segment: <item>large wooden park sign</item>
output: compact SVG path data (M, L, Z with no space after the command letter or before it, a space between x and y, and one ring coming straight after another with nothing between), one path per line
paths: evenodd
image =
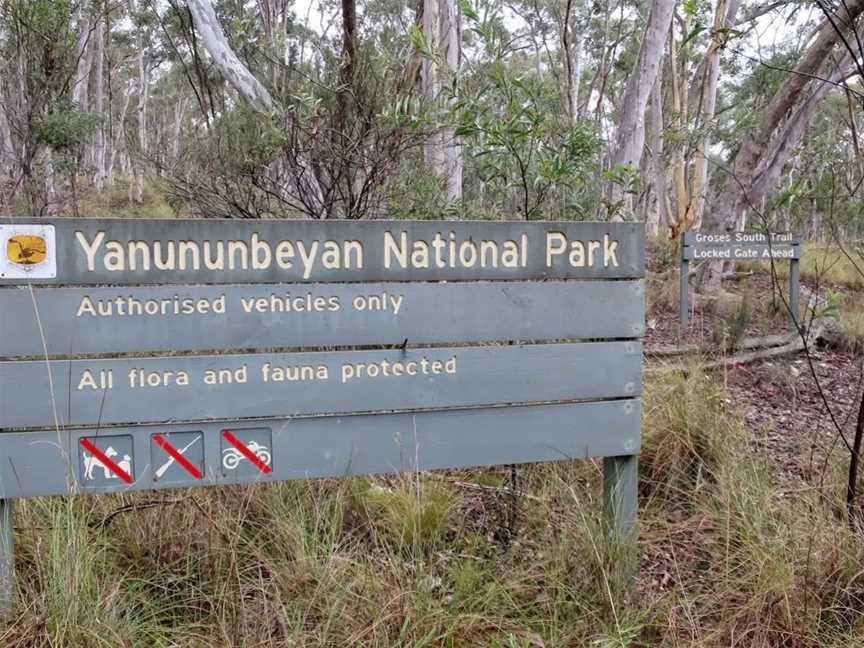
M605 457L606 496L620 531L630 531L635 519L635 458L640 446L641 338L644 328L644 235L641 225L624 223L232 221L203 220L53 219L0 225L0 463L5 583L11 572L10 498L122 491L597 457Z

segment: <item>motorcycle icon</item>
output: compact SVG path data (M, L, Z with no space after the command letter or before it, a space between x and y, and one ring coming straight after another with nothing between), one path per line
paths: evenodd
M228 470L234 470L245 457L235 447L230 447L223 450L223 457L222 462L224 467ZM257 456L265 465L269 466L271 461L271 454L267 447L259 444L254 440L246 444L246 448Z

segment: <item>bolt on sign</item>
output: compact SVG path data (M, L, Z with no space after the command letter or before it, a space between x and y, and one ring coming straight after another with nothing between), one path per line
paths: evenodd
M800 279L800 270L799 263L801 255L800 237L791 233L736 232L716 233L686 232L682 238L681 249L679 319L681 326L686 327L689 323L689 264L693 261L767 261L773 263L777 261L789 261L790 265L788 293L786 297L792 331L798 332Z
M461 222L48 219L0 225L0 445L0 506L7 594L11 580L10 499L29 496L99 493L604 457L607 502L618 532L631 534L635 521L636 458L640 447L641 339L644 329L644 232L641 224L573 222Z

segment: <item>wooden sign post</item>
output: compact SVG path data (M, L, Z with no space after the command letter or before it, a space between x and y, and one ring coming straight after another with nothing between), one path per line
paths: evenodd
M682 329L689 325L689 265L692 260L728 260L732 261L777 260L788 260L790 263L788 303L791 327L794 332L798 331L800 280L800 238L790 233L771 233L767 235L763 233L736 232L720 234L686 232L682 238L680 272L680 286L679 319Z
M631 538L636 523L636 459L640 446L641 340L644 330L644 233L641 225L628 223L309 221L52 219L0 226L0 376L0 595L8 604L13 588L12 498L101 493L604 457L605 499L616 534ZM29 257L9 252L18 242L39 250Z

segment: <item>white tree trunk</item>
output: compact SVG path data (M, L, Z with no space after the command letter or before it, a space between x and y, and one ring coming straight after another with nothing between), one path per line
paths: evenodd
M7 79L0 79L0 169L4 175L10 175L16 164L17 160L13 143L11 130L7 114L12 109L13 99L9 94L11 89Z
M448 74L454 88L458 79L461 56L461 23L455 0L441 0L442 42L445 49ZM446 164L445 174L447 179L448 197L449 201L460 201L462 197L463 152L453 127L448 127L444 132Z
M567 58L568 77L567 82L567 103L568 113L573 123L577 122L579 118L579 106L580 84L583 68L583 48L585 27L583 17L585 0L573 0L570 8L572 15L565 15L566 27L568 32L567 47L564 53Z
M460 19L454 0L424 0L422 25L425 38L430 48L440 54L444 66L439 66L438 62L424 58L421 69L421 80L424 99L431 103L441 101L444 84L457 80L461 53ZM463 165L462 148L455 135L455 128L446 127L430 136L424 147L424 157L427 167L437 175L446 180L448 201L459 201L462 196L462 179Z
M138 77L137 89L138 93L137 115L138 119L138 161L133 167L133 180L130 184L130 200L137 203L143 203L144 176L143 159L147 152L147 105L149 93L149 71L146 59L146 50L143 35L138 38L138 55L137 59Z
M640 47L636 63L629 76L624 95L614 148L611 158L612 167L626 166L638 169L640 164L644 146L644 119L646 106L661 64L666 38L670 26L675 0L654 0L651 4L647 24ZM620 203L624 198L622 187L611 183L608 193L611 203Z
M46 146L40 146L35 158L37 173L43 174L44 199L43 211L44 215L50 216L56 213L59 206L56 192L55 181L55 171L53 161L53 155L50 147Z
M714 118L719 77L721 52L725 39L723 28L733 22L742 0L717 0L715 10L714 35L705 58L705 76L698 102L699 120L702 127L711 122ZM693 193L690 204L696 212L687 219L693 224L694 229L701 227L707 193L708 175L707 151L710 146L710 138L707 133L697 144L694 165Z
M653 196L653 203L649 200L646 212L646 228L649 234L658 235L661 227L669 225L669 206L663 149L662 73L658 75L650 96L650 132L649 148L651 155L650 163L647 168L646 172Z
M174 124L171 143L170 154L170 163L175 165L179 158L180 148L180 139L183 121L189 101L188 97L181 96L178 101L175 107Z
M441 44L440 33L439 0L423 0L422 28L427 46L434 52L439 52ZM439 99L441 89L439 69L432 58L426 57L422 60L421 73L422 95L430 105ZM434 132L424 145L424 159L427 167L438 174L444 169L445 161L442 133Z
M72 89L72 98L79 110L86 112L88 108L89 76L93 61L93 48L90 42L91 36L91 23L87 4L85 0L81 0L78 6L78 38L76 51L77 57L76 71Z
M192 13L194 25L201 37L203 45L210 55L214 63L228 83L244 98L258 108L265 111L277 111L277 105L269 92L251 73L239 59L230 47L216 15L210 0L187 0L187 5Z
M118 152L121 147L121 141L125 141L126 132L125 125L126 117L131 101L134 85L131 81L127 86L124 96L124 103L119 118L112 143L110 141L110 150L106 167L106 177L108 186L113 186L114 182L114 170L116 157ZM110 120L111 115L107 116Z
M95 189L101 192L104 186L105 176L105 132L107 120L111 120L109 114L106 118L104 112L104 35L105 25L102 20L98 20L94 34L94 42L93 46L95 67L94 72L94 112L102 119L95 133L93 147L93 160L95 169L93 181Z

